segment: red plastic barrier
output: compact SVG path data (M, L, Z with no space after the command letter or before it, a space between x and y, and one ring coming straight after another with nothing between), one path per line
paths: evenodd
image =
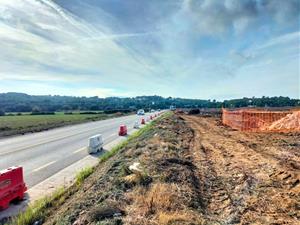
M143 118L142 117L141 124L145 124L145 119Z
M150 119L151 121L153 118L151 114Z
M119 134L120 136L124 136L127 135L127 129L126 125L121 125L119 130Z
M23 177L23 168L21 167L10 167L10 168L0 171L0 210L2 210L8 208L11 201L16 199L21 201L24 197L24 193L26 192L27 188L24 182Z

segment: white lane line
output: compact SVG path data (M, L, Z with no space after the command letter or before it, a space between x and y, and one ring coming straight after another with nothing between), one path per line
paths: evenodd
M79 135L96 130L100 129L101 128L109 127L112 125L105 125L107 126L96 127L92 129L83 131L81 132L69 135L58 138L49 139L49 140L42 142L37 143L32 145L20 148L12 151L2 152L1 151L0 156L8 154L14 153L31 148L33 148L42 145L52 142L58 141L63 139Z
M117 134L111 134L111 135L106 138L109 138L115 136L117 136Z
M51 162L50 162L40 167L33 170L33 172L36 172L45 168L51 165L52 164L53 164L57 161L53 161Z
M87 147L83 147L83 148L78 149L72 152L74 153L74 154L87 149Z

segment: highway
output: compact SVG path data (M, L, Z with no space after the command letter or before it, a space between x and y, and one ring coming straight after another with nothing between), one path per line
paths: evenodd
M86 148L88 144L88 138L96 134L102 134L105 145L118 138L118 130L120 125L123 124L127 125L129 131L133 129L134 121L141 121L142 116L131 115L128 116L81 124L58 128L42 132L0 139L0 170L16 165L23 166L24 170L24 178L26 183L29 188L39 183L63 169L76 162L88 155Z

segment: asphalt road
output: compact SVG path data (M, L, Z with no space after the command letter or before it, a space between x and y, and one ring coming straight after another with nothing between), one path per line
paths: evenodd
M105 145L118 138L118 130L120 125L123 124L127 125L128 130L132 130L135 121L140 121L143 116L131 115L128 116L105 120L58 128L47 131L19 136L2 139L0 139L0 170L17 165L23 166L24 170L24 178L26 183L29 188L39 183L68 166L78 161L88 155L86 149L89 137L98 134L102 134Z

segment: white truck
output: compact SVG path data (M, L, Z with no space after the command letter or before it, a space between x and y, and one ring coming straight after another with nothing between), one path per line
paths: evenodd
M100 134L96 135L95 135L89 138L89 142L88 151L89 154L96 153L99 151L101 151L103 148L103 142L102 135Z

